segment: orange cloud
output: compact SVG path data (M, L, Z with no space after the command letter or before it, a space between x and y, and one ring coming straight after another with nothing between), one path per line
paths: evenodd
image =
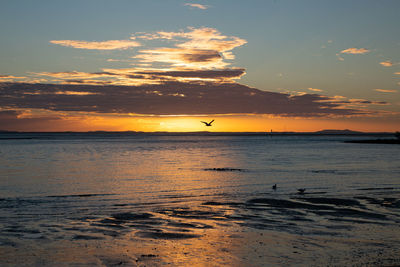
M373 89L378 92L391 93L396 93L397 91L398 90L394 90L382 89Z
M21 76L21 77L9 75L0 75L0 78L3 79L23 79L27 77Z
M193 8L197 8L200 9L205 10L209 8L209 6L200 4L192 3L186 3L183 5L188 6Z
M343 50L339 53L344 54L365 54L369 52L370 52L370 50L363 48L349 48L344 50Z
M308 88L308 90L316 92L322 92L323 90L322 89L312 88Z
M170 64L174 67L182 67L196 69L223 68L230 64L223 60L233 60L234 56L231 51L236 47L244 45L247 41L238 37L222 35L220 32L212 28L189 28L190 32L159 32L149 35L140 35L136 38L143 38L148 40L159 39L164 39L176 42L175 47L164 47L144 50L140 50L138 55L134 57L146 63L153 62L158 62Z
M233 36L225 36L215 29L202 27L204 28L190 28L186 31L170 32L161 31L154 33L139 32L131 36L131 40L140 39L144 42L151 42L158 39L157 45L161 42L165 43L167 47L153 47L141 50L129 61L134 67L126 69L104 69L100 72L89 73L76 71L56 72L43 72L34 74L53 78L52 82L67 84L101 84L126 85L157 84L169 81L184 82L191 82L195 81L229 83L245 74L244 69L228 68L235 56L231 53L233 49L246 43L246 40ZM63 40L57 40L50 43L85 49L124 49L133 46L140 46L137 41L120 41L116 40L101 42L94 42ZM122 60L107 59L108 63Z
M25 79L28 77L21 76L5 75L0 75L0 82L15 82L16 80Z
M201 29L188 28L192 30L187 33L182 34L183 38L184 37L190 40L189 41L176 45L180 47L195 49L213 50L221 52L229 51L239 46L241 46L247 43L247 41L243 39L233 36L226 36L221 34L218 30L211 28L199 28Z
M387 61L380 62L379 64L385 67L390 67L394 65L391 61L387 60Z
M108 50L127 49L133 47L137 47L141 45L141 44L135 41L125 40L113 40L98 42L94 41L90 42L88 41L66 40L51 40L50 43L57 44L63 46L71 47L76 48L83 49L104 50Z

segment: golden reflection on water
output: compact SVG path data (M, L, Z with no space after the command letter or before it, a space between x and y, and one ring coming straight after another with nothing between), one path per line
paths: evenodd
M243 164L239 156L235 155L229 148L222 149L208 146L204 147L202 143L186 146L176 142L172 142L162 149L157 149L149 148L138 152L136 146L134 150L127 149L122 155L110 155L111 161L103 173L107 175L115 178L108 188L118 194L128 194L134 199L138 193L153 194L153 197L159 197L159 191L164 193L161 195L176 194L187 191L181 194L193 194L206 195L210 193L208 190L228 187L234 183L236 178L241 173L207 171L204 169L227 167L240 168ZM155 148L158 144L153 144Z

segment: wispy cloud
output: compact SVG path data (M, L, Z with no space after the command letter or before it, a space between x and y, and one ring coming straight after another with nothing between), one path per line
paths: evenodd
M322 89L312 88L308 88L308 90L316 92L322 92L323 90Z
M391 67L395 64L389 60L381 62L379 64L385 67Z
M0 75L0 78L9 79L22 79L27 77L21 76L6 75Z
M342 54L365 54L371 51L365 48L349 48L344 50L343 50L339 53Z
M0 82L13 82L21 79L25 79L28 77L23 76L19 76L7 75L0 75Z
M197 8L200 9L205 10L209 8L209 6L201 4L195 3L186 3L183 5L188 6L193 8Z
M71 47L76 48L82 49L101 50L111 50L126 49L134 47L137 47L141 45L139 42L128 40L111 40L98 42L94 41L89 41L67 40L51 40L50 43L57 44L63 46Z
M113 76L113 74L111 73L102 72L90 73L74 71L67 71L65 72L45 72L35 73L36 75L45 76L63 79L84 79L91 78L106 77Z
M374 89L374 91L386 93L395 93L398 91L396 90L381 89Z
M388 105L389 103L385 101L374 101L363 99L348 99L349 103L359 105Z
M336 56L338 60L343 61L344 61L344 59L339 52L338 54L337 52Z
M321 102L325 102L327 101L341 106L341 108L358 110L361 113L359 114L371 116L375 113L376 114L385 114L388 112L384 111L374 111L368 110L368 107L372 105L376 105L381 106L389 105L389 103L385 101L375 101L363 99L348 99L348 98L344 96L336 95L337 96L329 97L328 100L322 99ZM362 114L363 110L364 114Z

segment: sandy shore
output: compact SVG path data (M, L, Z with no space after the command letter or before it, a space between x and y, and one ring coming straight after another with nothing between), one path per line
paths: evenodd
M81 218L60 219L45 223L49 218L24 224L10 224L4 227L0 239L0 266L186 266L190 265L197 266L396 266L400 265L400 234L398 209L400 202L397 198L375 198L365 197L345 198L319 197L312 195L298 196L294 195L287 199L267 198L254 198L242 203L210 201L204 202L185 202L161 206L147 207L145 212L132 212L138 210L123 206L123 210L108 216L88 216Z
M352 239L337 237L319 238L264 231L223 231L215 229L208 231L198 238L182 239L143 239L131 234L125 237L99 241L95 240L57 241L26 242L16 247L0 247L0 258L1 266L162 266L166 265L175 266L323 266L395 266L400 264L399 249L385 246L380 240L372 240Z

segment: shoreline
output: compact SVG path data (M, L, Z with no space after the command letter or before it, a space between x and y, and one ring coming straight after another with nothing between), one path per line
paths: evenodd
M347 140L343 142L348 143L357 143L374 144L400 144L400 140L398 139L375 139L373 140Z

